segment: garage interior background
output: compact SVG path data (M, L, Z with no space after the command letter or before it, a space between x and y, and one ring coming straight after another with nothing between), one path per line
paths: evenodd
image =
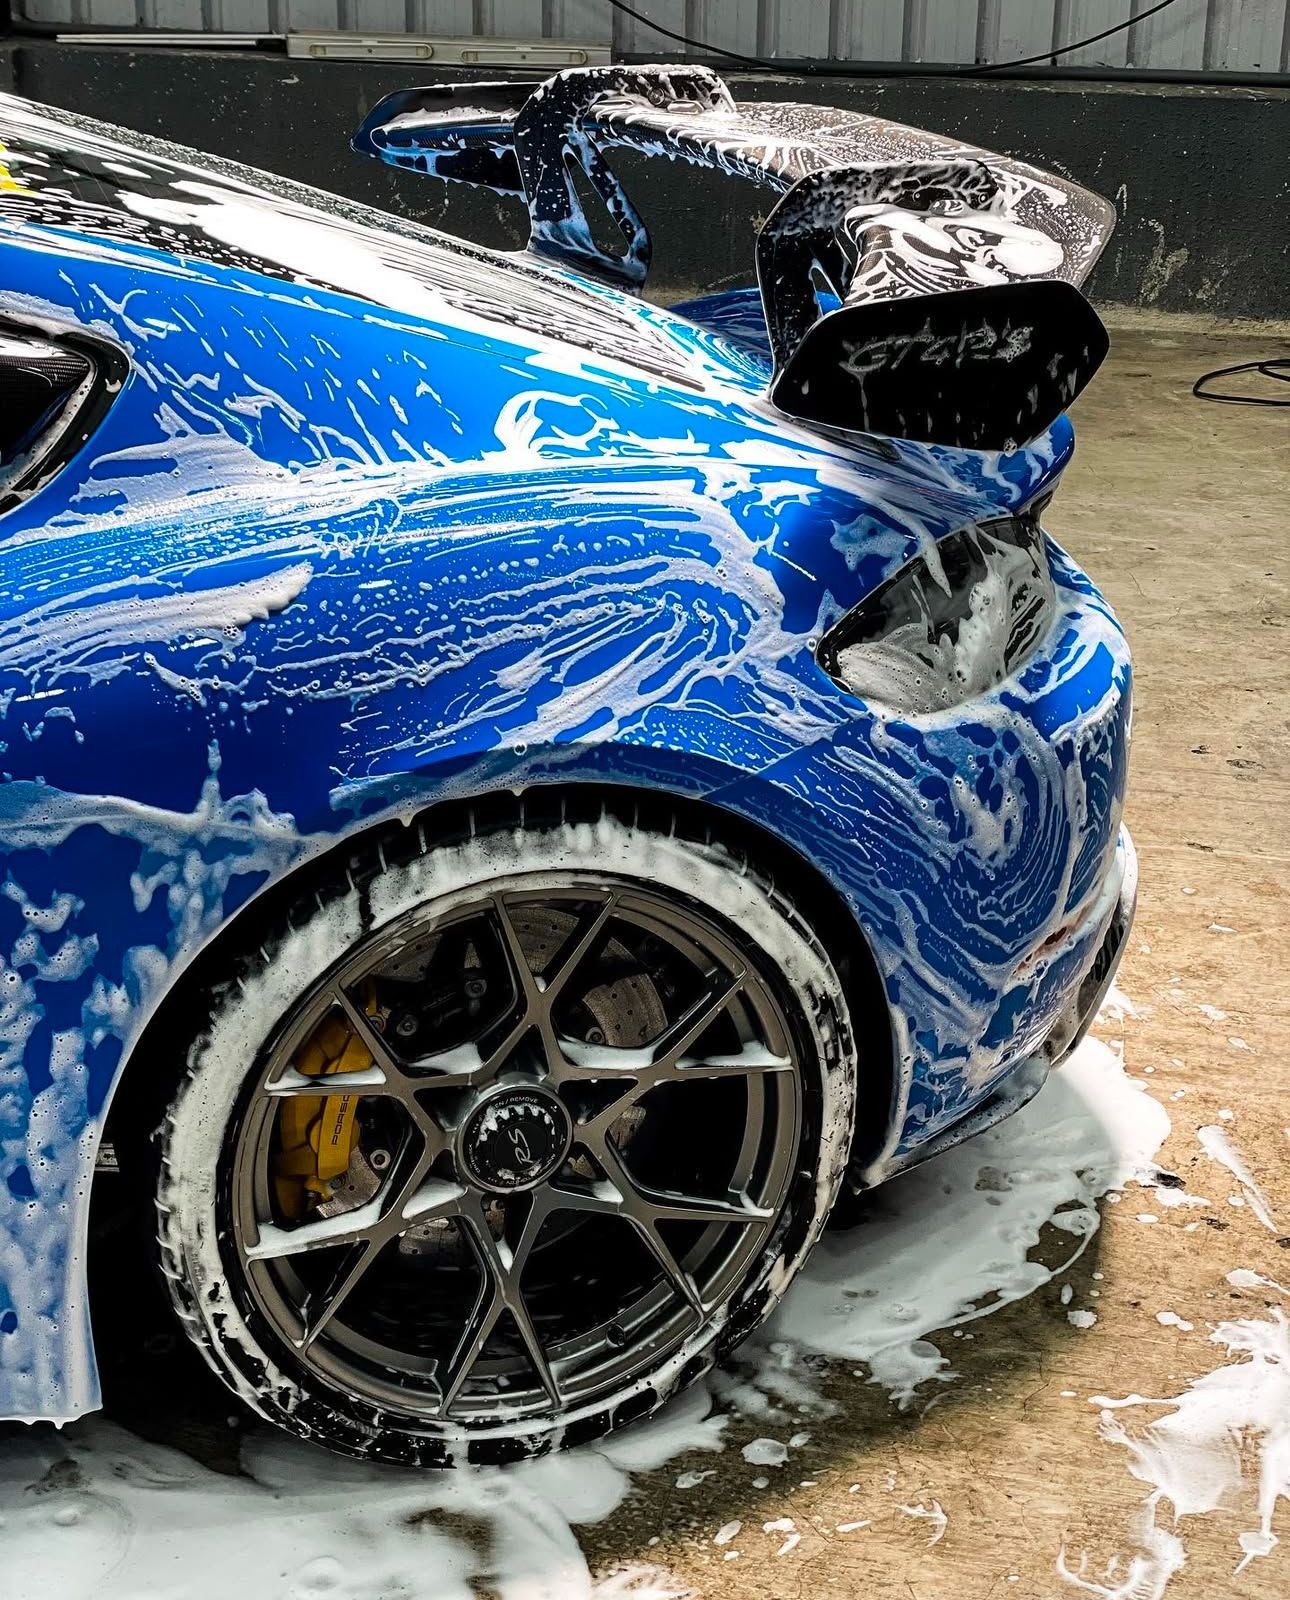
M1052 167L1114 200L1121 222L1088 287L1097 302L1229 318L1290 319L1290 0L1177 0L1145 17L1157 0L684 0L633 0L632 10L717 48L765 59L783 72L749 72L709 51L687 52L721 68L741 97L811 99L911 122ZM0 85L24 95L206 149L499 245L521 242L522 210L490 197L439 185L351 155L347 137L370 107L392 88L460 75L460 51L442 40L498 40L488 77L516 75L507 41L548 42L541 73L588 58L673 59L688 51L602 0L12 0L5 13ZM641 163L631 186L656 237L657 287L674 292L747 280L750 229L767 199L750 185L695 171L680 185L672 172ZM1020 68L1008 66L1109 29L1131 17L1141 19L1088 47Z

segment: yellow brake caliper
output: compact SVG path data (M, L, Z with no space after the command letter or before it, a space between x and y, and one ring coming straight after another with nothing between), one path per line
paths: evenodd
M330 1195L333 1182L347 1173L353 1149L358 1094L350 1093L320 1096L295 1096L284 1099L280 1109L273 1172L277 1201L284 1215L296 1219L304 1213L311 1194L325 1200ZM366 1070L373 1064L373 1057L341 1016L334 1014L324 1021L294 1058L293 1067L305 1077ZM375 996L369 996L365 1007L369 1015L377 1014Z

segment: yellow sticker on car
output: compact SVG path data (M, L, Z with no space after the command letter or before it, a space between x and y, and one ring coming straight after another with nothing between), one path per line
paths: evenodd
M8 163L5 159L5 147L0 143L0 192L30 192L28 185L13 176Z

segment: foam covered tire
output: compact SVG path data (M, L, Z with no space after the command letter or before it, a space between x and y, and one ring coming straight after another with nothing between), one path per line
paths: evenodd
M182 1325L221 1379L261 1416L339 1451L410 1464L510 1460L588 1439L648 1414L717 1361L771 1312L819 1236L841 1183L855 1116L855 1063L844 992L822 945L783 890L712 836L690 837L668 819L523 811L468 819L456 837L430 840L418 824L326 860L256 948L224 953L225 973L194 1012L186 1066L160 1130L157 1200L161 1261ZM313 1151L330 1151L345 1127L347 1143L315 1172ZM319 1072L316 1040L343 1038Z

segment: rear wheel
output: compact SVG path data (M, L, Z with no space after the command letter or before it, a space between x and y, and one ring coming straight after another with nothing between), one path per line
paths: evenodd
M820 1231L840 1181L852 1127L854 1076L844 996L823 949L788 899L716 842L644 829L606 814L595 821L513 824L421 850L403 864L355 860L219 988L164 1126L158 1203L163 1264L185 1326L221 1376L263 1415L334 1447L396 1461L503 1460L593 1436L649 1412L753 1328L773 1307Z

